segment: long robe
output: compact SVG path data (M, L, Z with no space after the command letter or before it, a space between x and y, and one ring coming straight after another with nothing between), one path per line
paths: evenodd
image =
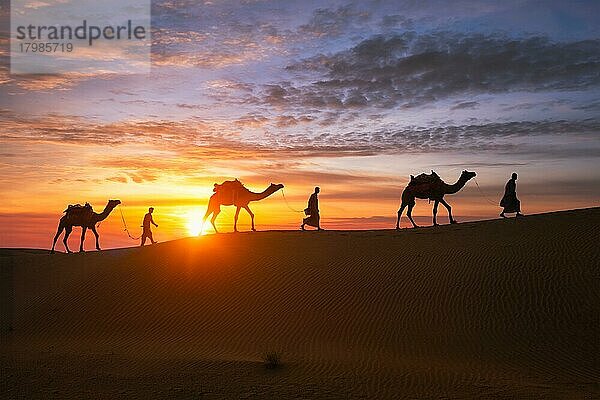
M306 207L305 212L308 216L303 219L303 224L319 228L319 221L320 219L318 205L318 198L316 193L313 193L309 199L307 209Z
M141 239L141 243L142 247L145 243L146 239L150 239L151 243L155 243L152 233L151 228L151 224L152 224L156 225L150 212L149 212L145 214L143 221L142 227L143 229Z
M500 202L500 206L504 208L502 213L509 213L520 212L520 202L516 195L516 183L514 179L510 179L507 183L505 187L505 192L503 197Z

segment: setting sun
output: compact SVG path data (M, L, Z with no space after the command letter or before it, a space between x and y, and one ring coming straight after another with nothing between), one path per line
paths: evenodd
M206 232L202 232L202 221L203 213L200 211L191 211L185 216L186 222L186 226L188 233L192 236L197 236L201 234L206 234Z

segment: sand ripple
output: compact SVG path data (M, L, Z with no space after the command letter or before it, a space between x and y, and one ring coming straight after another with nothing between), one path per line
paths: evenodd
M571 398L598 395L599 367L599 253L597 230L600 220L600 208L527 217L519 220L499 220L414 230L365 232L267 232L186 239L145 248L72 255L2 252L3 335L8 351L2 359L3 370L31 371L39 350L55 366L58 354L68 354L86 365L76 354L118 354L126 360L162 360L162 365L173 360L199 363L208 382L222 382L205 371L216 371L242 385L254 385L254 396L313 397L450 397L511 398L532 397ZM252 380L262 353L273 350L283 353L287 368L277 382L261 375ZM213 392L234 394L226 379ZM159 373L156 366L150 366L148 376ZM115 365L100 356L110 370Z

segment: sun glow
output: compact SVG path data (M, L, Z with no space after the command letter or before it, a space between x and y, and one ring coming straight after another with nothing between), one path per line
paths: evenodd
M190 235L195 236L202 234L206 234L207 233L202 231L202 220L203 214L198 211L192 211L187 214L185 218L186 220L186 227Z

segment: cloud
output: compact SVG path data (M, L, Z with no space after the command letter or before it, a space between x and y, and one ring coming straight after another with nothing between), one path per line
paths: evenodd
M139 172L128 172L127 174L133 182L138 183L151 182L157 180L158 177L156 173L152 172L143 171Z
M361 25L370 19L371 15L368 11L358 11L351 5L345 5L336 9L324 8L320 8L314 11L312 16L307 24L301 25L298 30L299 35L309 35L321 38L327 36L339 36L344 33L351 26L356 24Z
M109 177L105 179L108 181L120 183L127 183L128 181L126 177L122 176L112 176L114 177Z
M458 103L451 108L451 110L470 109L474 109L478 108L479 104L479 103L474 101L470 101L468 102L462 102Z
M414 30L415 26L415 22L410 18L403 15L393 14L395 15L386 15L381 18L380 24L382 28L386 30L389 29L400 28L404 30Z
M286 164L285 169L279 168L257 166L243 176L244 178L253 181L262 181L267 177L274 181L281 181L290 184L305 185L309 182L314 182L314 184L345 184L365 186L376 185L383 183L395 184L399 180L395 177L382 175L371 175L363 173L349 172L325 171L319 170L319 166L301 165L296 167ZM370 186L369 191L375 188Z
M281 82L264 86L257 97L262 103L281 108L338 109L373 107L390 108L401 107L405 108L420 107L456 95L518 91L587 90L600 84L600 43L598 39L573 42L553 42L544 37L512 38L502 34L469 34L446 32L424 34L406 33L389 36L376 36L360 42L352 48L329 55L318 55L289 65L286 70L300 73L313 72L317 78L307 83ZM463 108L475 106L474 102L463 102Z
M45 75L37 74L39 75L26 75L13 78L14 83L21 88L30 91L45 91L68 90L72 89L75 86L81 81L87 79L86 77L75 74L67 74Z
M53 74L42 74L10 75L7 68L0 66L0 85L6 85L1 89L6 90L8 85L12 88L12 92L43 92L54 93L71 90L83 82L95 79L100 80L111 80L120 76L115 73L108 73L100 71L95 73L69 72Z
M579 106L574 106L573 109L578 110L600 112L600 99L595 99L586 104Z
M234 122L209 122L197 119L178 121L127 121L100 123L77 117L53 114L37 117L18 115L6 110L0 110L0 120L5 128L0 134L0 140L4 143L28 141L35 143L52 143L75 146L130 146L164 152L171 157L175 155L185 160L273 159L275 151L277 159L300 159L316 157L335 157L444 152L465 153L470 152L519 155L547 158L597 157L598 149L597 135L600 130L600 119L572 121L563 120L484 123L460 125L433 125L399 127L393 123L373 127L368 125L345 129L325 127L316 132L298 128L300 122L310 123L312 117L304 116L267 117L260 114L249 114ZM122 168L132 164L138 170L156 165L160 168L180 168L179 162L152 154L147 156L138 154L123 160L117 155L111 162L114 167L123 162ZM280 131L270 132L266 127L281 125Z
M262 58L263 56L257 47L248 44L245 48L230 48L226 50L223 46L220 51L206 50L199 50L181 51L176 53L172 51L157 51L152 53L152 62L154 66L159 66L166 67L170 66L181 67L197 67L209 69L217 69L232 65L239 65Z
M169 6L170 2L164 2L155 4L153 11L152 52L152 62L154 66L197 67L209 69L218 69L231 66L242 65L264 59L270 55L283 52L287 40L277 27L273 26L263 14L253 15L256 11L247 5L233 4L221 4L217 7L207 7L201 4L185 2L176 4L175 8ZM244 16L244 11L249 12Z
M208 123L195 119L187 121L144 121L128 120L112 123L102 123L82 117L56 114L48 114L40 116L29 116L12 112L8 110L0 110L0 119L6 128L0 134L0 140L30 140L34 142L51 142L75 145L93 145L158 144L162 147L174 145L204 143L210 146L219 147L227 147L231 142L229 136L236 137L238 132L230 129L225 131L226 124L220 123Z
M500 162L496 161L484 162L470 162L452 163L447 163L431 164L431 168L443 167L446 168L474 169L475 168L496 168L515 167L526 166L531 164L527 162Z
M288 115L282 115L276 117L276 126L281 128L284 127L289 127L304 123L309 123L315 120L315 118L309 115L304 115L296 117Z
M238 119L234 122L237 127L244 128L259 128L264 126L268 122L268 118L261 115L251 114L250 114Z

